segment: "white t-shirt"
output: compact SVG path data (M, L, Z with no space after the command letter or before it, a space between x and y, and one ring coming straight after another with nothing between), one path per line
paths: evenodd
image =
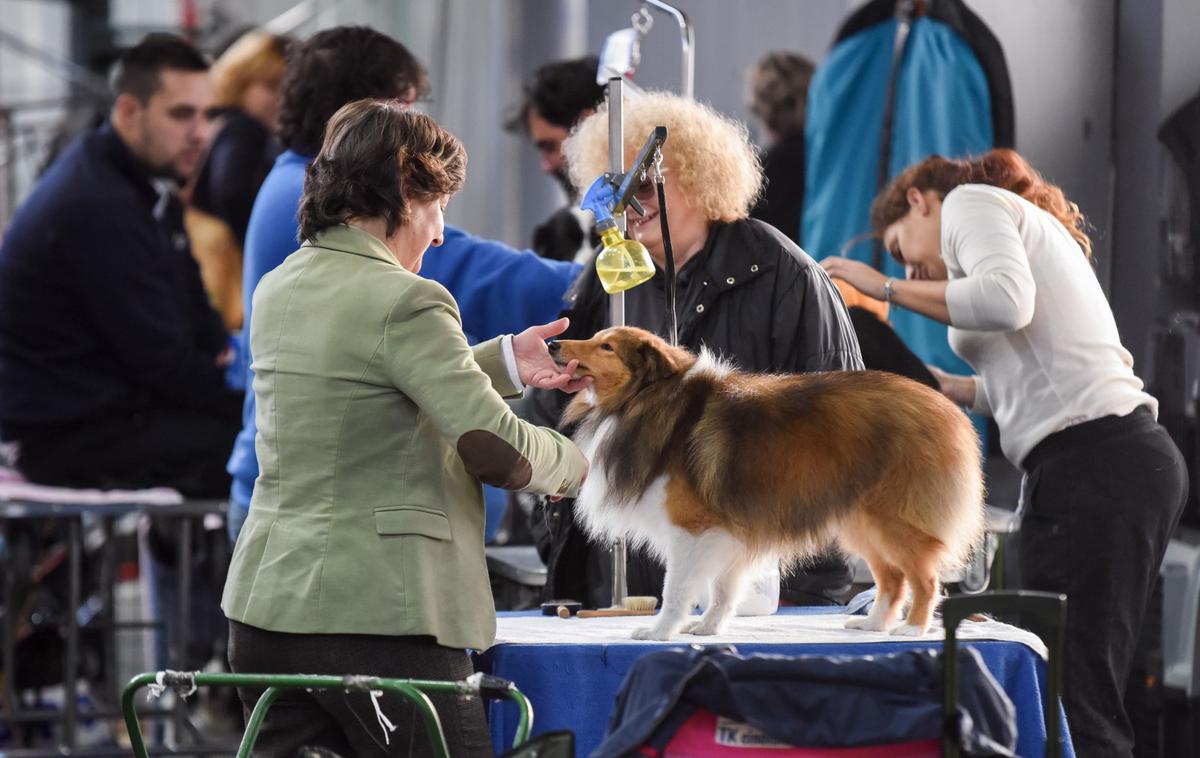
M1144 404L1157 416L1157 400L1141 390L1144 384L1133 374L1133 358L1120 342L1114 318L1087 257L1059 220L1013 192L987 185L969 184L954 188L944 199L941 215L941 251L950 277L945 295L950 317L949 344L978 374L975 410L993 415L997 423L1005 456L1018 465L1041 440L1053 433L1082 422L1110 415L1124 416Z

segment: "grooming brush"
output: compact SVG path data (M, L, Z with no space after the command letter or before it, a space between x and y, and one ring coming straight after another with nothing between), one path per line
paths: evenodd
M621 606L602 609L588 610L581 610L576 614L581 618L637 616L652 615L656 612L657 598L652 596L630 596L625 598Z

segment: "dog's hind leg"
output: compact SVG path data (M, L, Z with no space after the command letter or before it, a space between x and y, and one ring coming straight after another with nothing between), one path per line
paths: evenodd
M876 553L864 556L876 584L876 597L867 616L854 616L845 622L845 628L873 631L886 631L896 626L905 600L904 575L901 570L887 562Z
M714 558L730 550L729 542L736 542L724 531L711 529L697 535L673 526L672 533L667 539L665 553L666 573L663 594L663 605L654 626L635 629L631 637L644 640L668 640L682 628L701 589L712 581L728 561Z
M892 634L906 636L922 636L928 629L940 590L938 571L939 559L946 546L938 540L913 530L913 534L903 555L895 557L912 591L912 603L905 623L891 630Z

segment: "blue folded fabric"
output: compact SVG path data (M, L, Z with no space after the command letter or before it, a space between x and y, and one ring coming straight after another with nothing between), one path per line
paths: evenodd
M850 615L867 615L875 602L876 589L874 586L857 594L848 602L845 612Z
M882 656L820 656L738 655L733 646L695 647L650 653L637 661L620 688L605 741L591 754L591 758L619 758L645 745L662 750L682 724L699 708L747 724L781 743L805 747L847 747L890 744L943 738L941 654L937 651L913 650ZM1015 707L972 648L960 649L960 690L959 733L964 756L1015 756L1016 720Z

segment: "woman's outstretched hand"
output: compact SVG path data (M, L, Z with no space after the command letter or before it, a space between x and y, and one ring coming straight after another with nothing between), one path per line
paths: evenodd
M524 384L544 389L555 389L570 393L577 392L591 384L591 377L574 377L579 361L573 360L565 366L560 366L551 358L545 341L563 333L569 325L568 318L561 318L548 324L531 327L513 337L512 345L520 379Z
M977 377L951 374L931 365L926 364L928 369L938 382L941 392L958 405L969 407L975 405Z
M820 265L826 270L830 277L840 278L867 296L880 300L884 300L884 284L888 277L872 267L862 262L842 257L831 256L822 260Z

